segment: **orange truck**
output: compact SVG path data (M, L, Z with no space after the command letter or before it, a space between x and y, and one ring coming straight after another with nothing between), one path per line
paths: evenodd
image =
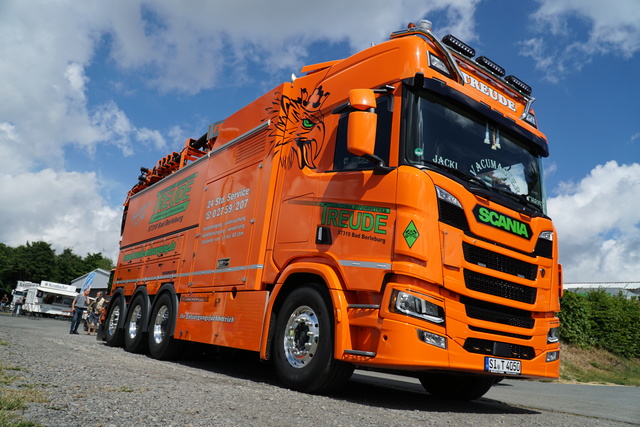
M161 158L152 169L145 168L125 201L120 250L102 335L107 344L165 359L176 358L188 341L251 351L272 362L281 381L291 389L313 393L328 392L347 382L355 367L416 376L430 394L443 398L470 400L482 396L498 378L557 378L559 374L558 310L562 284L554 226L546 213L542 158L548 156L548 142L537 126L530 87L484 56L451 35L438 40L427 20L391 34L390 40L343 59L303 67L300 74L225 119L212 124L201 138L187 140L182 149Z

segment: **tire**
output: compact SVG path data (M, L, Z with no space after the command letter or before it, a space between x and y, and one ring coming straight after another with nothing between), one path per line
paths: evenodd
M155 302L153 308L149 323L148 338L148 343L150 355L154 358L160 360L169 360L177 358L180 354L184 347L184 342L173 338L172 334L176 316L176 308L171 293L165 292L158 297Z
M125 305L123 297L117 296L110 302L109 307L104 326L104 337L106 345L113 347L121 347L124 342L124 333L122 327L122 320Z
M138 294L131 303L128 310L124 327L124 344L127 351L134 353L142 353L146 352L148 344L145 327L148 315L147 310L147 306L144 301L145 297L143 294Z
M352 375L355 366L333 358L334 331L333 319L328 308L327 298L320 285L312 284L295 290L286 298L282 307L277 316L274 345L274 364L278 377L290 389L308 393L326 393L336 390L346 383Z
M495 377L478 375L438 373L420 374L419 379L422 385L429 394L437 398L450 400L465 401L475 400L483 396L492 386L495 382Z

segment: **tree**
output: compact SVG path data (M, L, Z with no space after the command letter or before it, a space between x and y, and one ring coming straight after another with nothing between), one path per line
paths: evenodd
M94 253L92 254L87 254L84 259L84 263L85 273L100 268L104 270L109 271L114 268L113 262L109 258L105 258L101 253Z
M11 266L13 270L12 276L13 281L23 280L38 283L43 280L50 280L55 269L56 259L55 253L50 244L45 242L39 241L40 242L28 243L20 246L15 249L14 255Z
M69 284L74 279L86 273L85 264L81 257L73 253L72 249L66 247L61 254L57 256L55 274L51 280L55 282Z

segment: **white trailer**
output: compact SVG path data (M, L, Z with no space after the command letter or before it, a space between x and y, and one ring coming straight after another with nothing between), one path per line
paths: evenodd
M23 309L28 312L34 314L39 313L45 316L63 316L67 317L72 315L71 310L72 303L77 293L74 286L45 281L43 281L37 287L31 288L27 291L27 297Z

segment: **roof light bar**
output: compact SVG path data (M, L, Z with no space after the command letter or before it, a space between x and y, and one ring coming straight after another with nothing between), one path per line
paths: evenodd
M486 57L484 56L480 56L474 61L480 65L494 74L500 77L505 76L506 72L504 68L500 66Z
M450 34L442 37L442 42L447 46L451 48L457 52L469 58L475 57L475 50L471 47Z
M532 88L528 85L516 77L512 75L508 75L510 76L505 77L505 80L515 88L522 93L527 96L530 96L532 92Z

